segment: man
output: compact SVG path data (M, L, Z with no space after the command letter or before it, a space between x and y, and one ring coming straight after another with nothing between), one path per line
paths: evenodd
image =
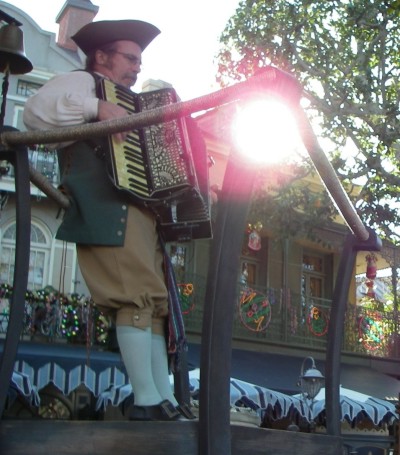
M58 150L63 189L70 200L71 204L56 235L58 239L76 243L79 264L94 301L104 311L110 313L115 317L118 344L134 393L134 404L130 414L130 420L176 420L184 412L173 395L169 380L165 334L168 311L168 293L163 272L163 254L157 232L155 217L151 211L132 204L128 198L115 188L107 174L104 153L90 141L80 141L75 143L53 144ZM156 27L143 21L123 20L119 21L101 21L88 24L71 37L86 55L86 71L77 71L54 77L26 102L24 121L28 129L48 129L124 117L129 113L122 107L97 97L95 78L106 78L128 89L135 84L141 65L142 52L160 32ZM124 141L126 133L118 133L115 140Z

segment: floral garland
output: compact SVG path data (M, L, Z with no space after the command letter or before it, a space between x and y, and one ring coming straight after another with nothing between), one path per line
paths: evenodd
M62 338L74 343L84 343L91 342L95 344L104 345L108 344L108 331L111 322L100 311L89 297L75 293L66 295L60 293L50 286L43 289L31 291L27 289L25 297L24 333L30 335L42 335L51 339ZM13 294L12 286L2 283L0 287L0 298L2 302L0 313L7 317L9 310L9 300Z

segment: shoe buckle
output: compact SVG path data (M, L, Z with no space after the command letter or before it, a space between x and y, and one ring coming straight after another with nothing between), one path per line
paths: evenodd
M179 415L179 411L173 405L169 400L164 400L164 401L159 404L161 405L159 405L162 410L167 416L168 418L172 419L178 416Z

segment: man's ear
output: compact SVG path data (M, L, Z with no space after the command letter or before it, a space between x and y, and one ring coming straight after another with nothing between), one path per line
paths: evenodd
M106 61L107 57L108 57L106 53L101 50L96 50L95 55L95 60L97 64L103 65Z

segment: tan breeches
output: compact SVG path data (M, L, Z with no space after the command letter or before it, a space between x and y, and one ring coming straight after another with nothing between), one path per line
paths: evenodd
M123 247L105 246L77 245L78 261L85 280L94 301L99 308L109 314L115 314L116 325L122 325L140 328L152 327L153 333L165 335L165 319L168 313L168 294L164 279L163 266L163 256L157 234L155 220L151 213L130 205L128 212L125 242Z

